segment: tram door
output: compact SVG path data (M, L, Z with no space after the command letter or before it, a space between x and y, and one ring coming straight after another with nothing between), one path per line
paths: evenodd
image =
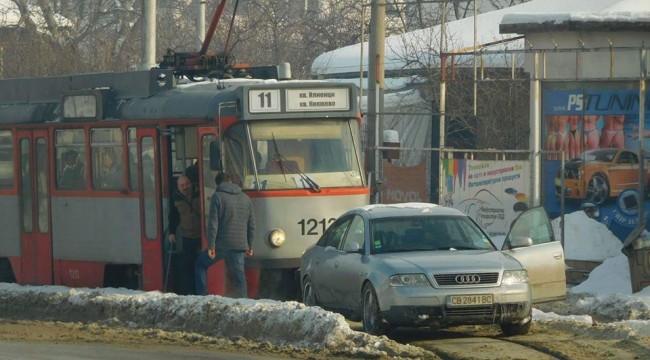
M19 153L20 178L21 244L21 265L20 274L16 274L18 282L25 284L47 285L53 283L53 270L51 229L49 180L50 174L48 154L49 138L47 131L43 130L18 130L17 134Z
M141 241L142 251L142 288L146 291L163 289L162 240L163 234L161 186L159 141L157 128L146 128L137 130L137 153L140 196Z
M210 157L211 153L210 148L218 138L216 127L200 127L198 130L199 141L200 177L200 181L201 203L203 211L202 224L202 249L207 248L207 240L205 232L211 197L216 189L216 185L214 181L215 177L218 172L210 168ZM208 280L207 289L209 294L226 295L226 279L224 262L220 261L208 269Z

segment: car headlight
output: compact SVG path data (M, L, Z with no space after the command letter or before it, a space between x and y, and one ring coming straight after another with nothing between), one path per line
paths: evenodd
M270 232L267 239L269 244L273 247L277 248L283 245L286 239L286 236L284 232L280 229L274 229L274 230Z
M389 281L390 285L395 287L398 286L431 286L428 280L424 274L398 274L396 275L390 276Z
M522 283L526 283L530 280L528 278L527 271L526 270L508 270L504 271L503 276L502 283L507 285L511 284Z
M580 180L584 179L584 167L582 166L580 166L578 170L578 179Z

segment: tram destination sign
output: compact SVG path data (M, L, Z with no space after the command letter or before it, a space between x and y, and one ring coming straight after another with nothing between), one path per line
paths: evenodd
M280 89L257 89L253 90L249 90L249 113L264 113L279 112L281 111L280 104Z
M286 112L292 112L315 111L345 111L350 110L349 88L322 88L320 89L287 89L286 98Z
M350 110L350 96L348 88L301 88L299 89L286 89L284 94L285 98L286 112L346 111ZM281 89L251 89L249 92L249 113L275 113L283 111L280 106Z

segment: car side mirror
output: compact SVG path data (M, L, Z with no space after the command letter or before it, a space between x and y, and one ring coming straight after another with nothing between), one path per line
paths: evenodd
M528 247L533 245L533 242L531 238L526 236L514 236L510 241L510 247L511 249L515 248Z
M360 249L360 247L358 243L354 242L346 242L344 246L344 252L349 253L359 253Z

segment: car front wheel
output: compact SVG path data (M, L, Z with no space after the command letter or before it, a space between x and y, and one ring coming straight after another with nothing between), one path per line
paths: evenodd
M385 333L387 327L382 322L379 306L375 290L371 284L368 283L364 285L362 292L363 329L366 333L374 335L381 335Z
M316 306L318 305L311 281L309 277L306 277L303 282L302 299L302 301L305 305L310 306Z
M586 197L587 201L591 202L597 205L601 205L603 203L608 199L609 195L609 185L607 180L604 176L597 174L592 177L589 181L587 186Z
M525 335L530 331L532 324L532 314L526 318L518 322L512 323L504 323L500 325L503 334L506 336Z

